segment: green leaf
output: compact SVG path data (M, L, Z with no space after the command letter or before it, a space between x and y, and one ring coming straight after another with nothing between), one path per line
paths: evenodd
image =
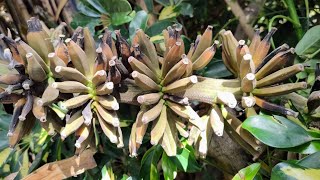
M30 173L36 169L38 167L39 167L40 164L43 159L43 157L46 153L48 151L49 145L48 147L49 142L48 142L43 145L41 150L37 154L34 161L32 163L28 171L28 173ZM48 139L49 141L51 140L49 139Z
M177 17L179 14L179 10L178 12L176 6L168 6L166 7L160 12L159 19L160 20L168 19Z
M191 19L193 16L193 8L191 4L189 3L183 3L185 2L182 3L178 6L180 6L179 10L180 8L180 13L185 16L189 16Z
M130 22L133 18L131 15L126 12L118 12L120 13L115 13L111 14L111 21L112 25L117 26Z
M320 35L319 37L320 31L320 25L313 27L307 31L301 40L300 40L295 48L295 51L301 58L306 59L310 59L312 58L320 52Z
M73 17L73 18L72 22L70 24L73 29L75 29L79 26L84 27L88 27L91 33L95 32L95 27L99 25L101 21L100 22L100 18L93 18L85 16L80 13L79 13L77 14Z
M320 176L320 169L307 168L291 162L284 162L277 164L272 170L271 176L271 180L281 180L285 179L288 180L307 179L318 179Z
M148 11L150 13L152 13L154 8L153 0L144 0L145 3Z
M174 179L177 172L177 167L173 161L171 161L165 152L163 152L162 159L162 168L164 176L164 178L165 180L169 180Z
M242 179L249 180L253 180L257 174L260 169L261 165L260 163L254 163L249 166L242 169L234 176L232 180L244 180Z
M130 3L126 0L99 0L102 5L104 6L108 13L112 15L114 13L126 12L128 13L132 11L132 9Z
M148 15L145 11L141 10L142 11L138 11L135 16L132 20L129 25L129 31L130 39L131 41L134 36L137 28L139 28L143 30L145 30L147 26L148 16Z
M20 156L18 161L20 162L16 163L19 165L19 174L20 180L23 176L24 178L27 174L28 176L29 162L28 149L26 149Z
M5 148L9 147L9 140L7 136L7 131L1 130L0 131L0 151L4 150Z
M291 121L283 117L274 115L275 116L259 115L255 115L257 116L252 116L247 119L243 122L242 127L247 130L252 134L259 140L265 144L273 147L280 148L286 148L298 146L311 141L312 138L305 129Z
M170 3L170 0L155 0L156 2L164 6L167 6L174 5Z
M107 12L104 8L99 1L95 0L87 0L88 3L102 14L105 13L103 14L107 14Z
M227 69L222 60L212 60L207 66L203 74L203 76L213 78L220 78L227 77L232 75L232 73Z
M163 30L167 28L169 26L173 24L173 21L172 21L168 19L164 20L163 20L155 22L153 25L146 30L146 34L150 37L155 36L161 34Z
M320 151L315 153L314 153L298 161L297 164L304 167L309 168L320 169Z
M77 3L77 7L78 11L85 15L89 17L98 18L100 17L100 13L92 9L81 1L78 1Z
M160 179L159 173L157 169L157 165L159 160L160 160L161 154L163 151L161 147L162 146L156 145L158 146L154 146L147 151L144 155L141 162L140 177L145 180L149 180L150 179L155 180Z
M313 141L306 143L299 146L294 147L290 148L280 149L286 151L295 152L303 154L310 154L320 151L320 142L318 141Z
M10 156L12 150L10 149L12 148L7 148L1 151L0 152L0 167L2 167L7 161Z
M11 122L12 115L10 114L8 114L6 113L2 104L0 104L0 130L8 131L10 122Z
M198 172L201 170L201 166L197 163L194 150L191 146L187 145L186 146L186 147L179 149L178 148L177 155L174 157L170 157L170 159L174 161L178 168L179 169L185 171L183 172L195 173L193 172Z

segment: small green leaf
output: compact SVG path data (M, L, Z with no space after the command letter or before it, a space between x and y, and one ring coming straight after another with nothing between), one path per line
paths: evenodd
M162 168L164 176L164 178L165 180L169 180L174 179L177 172L177 167L173 161L169 159L169 158L165 152L163 152L162 159Z
M244 180L242 179L249 180L253 180L257 174L260 169L261 165L260 163L254 163L249 166L242 169L234 176L232 180Z
M186 147L179 149L178 148L177 155L174 157L170 157L170 159L174 161L178 168L179 169L185 171L183 172L195 173L193 172L198 172L201 170L201 166L197 163L194 150L191 146L187 145L186 146Z
M132 20L129 25L129 27L130 41L134 36L137 28L139 28L143 30L147 27L148 15L145 11L141 10L142 11L138 11L135 16Z
M304 128L287 119L283 117L274 115L275 116L259 115L255 115L257 116L252 116L247 119L243 122L242 127L247 130L252 134L259 140L265 144L273 147L280 148L286 148L298 146L311 141L313 139Z
M163 151L161 147L162 146L156 145L158 146L154 146L147 151L144 155L141 162L140 177L145 180L155 180L160 179L159 173L157 169L157 165L160 159L161 155Z
M312 58L320 52L320 35L319 37L320 31L320 25L313 27L307 31L301 40L300 40L295 48L295 51L301 58L306 59L310 59Z

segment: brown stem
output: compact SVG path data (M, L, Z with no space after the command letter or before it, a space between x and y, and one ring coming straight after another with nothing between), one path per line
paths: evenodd
M254 30L247 20L247 16L246 15L240 6L237 1L231 0L225 0L226 3L229 7L230 5L231 10L235 16L239 19L239 22L244 31L251 40L254 35Z

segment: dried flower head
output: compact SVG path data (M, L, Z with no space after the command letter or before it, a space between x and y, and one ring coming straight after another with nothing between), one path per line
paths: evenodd
M25 135L32 129L36 118L40 120L42 127L46 129L51 134L60 129L62 124L55 120L56 116L51 109L45 108L37 103L39 98L45 90L48 83L54 82L55 77L51 70L56 66L56 62L52 62L46 55L53 50L53 46L50 41L48 34L43 30L40 21L35 18L31 18L28 22L28 31L27 38L29 45L24 42L18 37L15 41L8 37L1 34L1 38L9 48L4 50L5 58L10 61L9 68L13 71L10 73L4 74L0 76L0 83L8 86L4 89L1 89L1 103L14 103L14 110L8 133L10 144L13 147ZM65 63L61 62L61 65L66 65Z
M108 31L103 35L101 45L96 49L95 42L88 29L78 27L71 38L65 40L66 46L62 43L60 46L64 48L65 55L68 55L74 67L56 66L55 73L60 77L62 81L52 83L51 87L58 90L61 93L72 94L72 97L58 103L60 109L68 111L71 118L66 118L66 124L60 133L62 140L75 132L77 139L75 145L80 151L86 148L90 143L94 142L94 137L93 126L99 124L104 133L112 143L116 143L118 147L123 147L122 133L120 127L120 122L116 112L120 108L117 99L112 95L114 85L119 83L121 79L121 74L118 67L126 69L122 63L118 60L113 41L111 37L111 33ZM59 53L50 53L49 58L56 58Z
M274 28L261 40L258 29L256 32L249 47L248 47L242 39L238 42L230 31L221 31L220 34L222 41L222 48L223 60L228 69L237 77L241 80L241 89L243 92L241 103L242 107L252 112L254 111L253 106L256 105L261 108L287 115L296 117L298 113L275 104L268 102L263 99L272 96L276 96L288 94L295 91L307 88L306 82L289 83L283 84L284 81L298 73L304 70L304 66L301 64L292 65L294 57L294 49L285 44L277 48L268 54L270 47L270 39L277 29Z
M150 143L153 145L161 144L168 156L176 156L177 143L179 145L178 133L184 137L188 137L189 133L186 129L188 123L192 124L201 131L205 131L205 127L197 113L192 108L187 97L182 93L198 82L198 77L191 74L193 70L197 70L202 68L208 64L214 55L216 50L216 44L212 44L212 26L208 27L202 36L198 38L195 44L186 56L183 41L180 36L180 28L175 26L163 31L165 49L162 57L158 55L154 45L143 31L138 29L134 38L132 46L133 50L133 56L129 57L128 61L133 71L131 75L136 85L142 89L143 93L137 97L137 101L142 105L132 129L129 144L130 152L132 156L136 156L137 150L141 144L149 123L152 122L151 137Z

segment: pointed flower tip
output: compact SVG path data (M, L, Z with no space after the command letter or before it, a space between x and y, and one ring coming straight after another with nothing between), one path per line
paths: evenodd
M114 86L113 82L107 82L106 85L109 90L111 90L115 87Z
M252 55L250 54L245 54L243 57L244 60L252 60Z
M198 80L197 76L193 75L189 77L191 82L195 84L196 82L197 84Z
M57 66L56 65L55 70L57 73L61 72L62 68L62 66Z
M75 145L75 147L79 149L80 147L81 149L81 144L78 142L76 142Z
M48 58L52 58L56 56L57 55L53 52L52 52L48 54Z
M45 116L42 116L40 119L41 122L46 122L47 120Z
M7 134L8 138L9 137L13 136L13 132L9 131Z
M31 53L27 53L26 56L26 58L30 58L34 55Z
M26 117L21 115L18 117L20 121L22 121L26 120Z
M244 46L245 44L245 40L239 40L239 42L238 42L240 46Z
M252 73L248 73L246 76L247 79L251 81L255 79L255 74Z

